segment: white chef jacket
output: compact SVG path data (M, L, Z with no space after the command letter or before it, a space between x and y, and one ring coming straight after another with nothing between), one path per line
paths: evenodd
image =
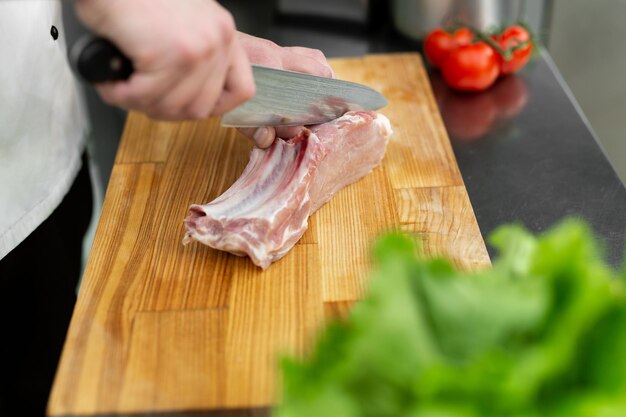
M81 166L81 157L87 125L87 117L83 100L67 62L60 1L42 0L0 0L0 259L10 252L42 223L55 209L69 190ZM52 25L58 29L58 39L54 40L50 33Z

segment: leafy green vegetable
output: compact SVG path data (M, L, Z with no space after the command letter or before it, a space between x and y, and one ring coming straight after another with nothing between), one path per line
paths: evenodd
M275 417L387 417L626 417L626 309L625 272L618 273L607 266L589 228L582 221L568 220L537 238L518 225L499 228L491 237L491 242L501 253L491 269L474 273L457 272L446 260L421 260L411 239L400 235L389 235L379 241L375 249L377 267L372 277L368 295L354 307L346 320L332 323L324 330L311 356L303 360L287 359L283 361L283 396L281 405L275 410Z

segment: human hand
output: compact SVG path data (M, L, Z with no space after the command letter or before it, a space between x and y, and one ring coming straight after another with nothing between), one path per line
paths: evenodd
M110 104L147 113L150 117L168 120L198 119L213 115L219 115L237 106L254 95L255 87L250 65L244 48L237 33L232 16L214 0L76 0L75 5L79 17L97 33L113 42L132 60L135 71L128 81L102 83L96 87L105 102Z
M282 47L268 40L255 37L239 32L238 40L246 52L250 63L263 66L334 78L334 73L323 53L319 50L301 47ZM302 131L303 126L275 127L243 128L239 130L259 147L264 148L269 147L277 137L282 138L291 138Z

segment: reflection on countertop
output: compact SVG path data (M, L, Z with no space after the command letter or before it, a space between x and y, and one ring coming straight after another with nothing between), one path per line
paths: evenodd
M511 120L524 109L528 101L528 90L523 77L512 75L500 78L490 89L480 93L468 93L456 91L446 85L440 73L430 70L429 77L435 98L448 133L452 141L469 142L479 140L494 132L500 132L512 127Z

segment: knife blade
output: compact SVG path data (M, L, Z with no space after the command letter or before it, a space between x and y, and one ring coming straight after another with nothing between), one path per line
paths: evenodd
M253 65L252 70L257 92L253 98L223 115L221 122L223 126L235 127L283 126L319 124L335 119L348 111L365 110L376 110L388 104L386 98L379 92L369 87L358 83ZM69 55L71 66L84 80L94 83L108 81L116 81L128 79L133 73L133 64L116 46L106 39L87 35L76 42L71 49Z
M356 83L295 72L281 70L253 65L252 69L257 91L253 98L223 115L222 122L224 126L240 127L306 125L317 124L336 119L348 111L359 110L375 110L385 106L388 102L383 95L372 88Z

